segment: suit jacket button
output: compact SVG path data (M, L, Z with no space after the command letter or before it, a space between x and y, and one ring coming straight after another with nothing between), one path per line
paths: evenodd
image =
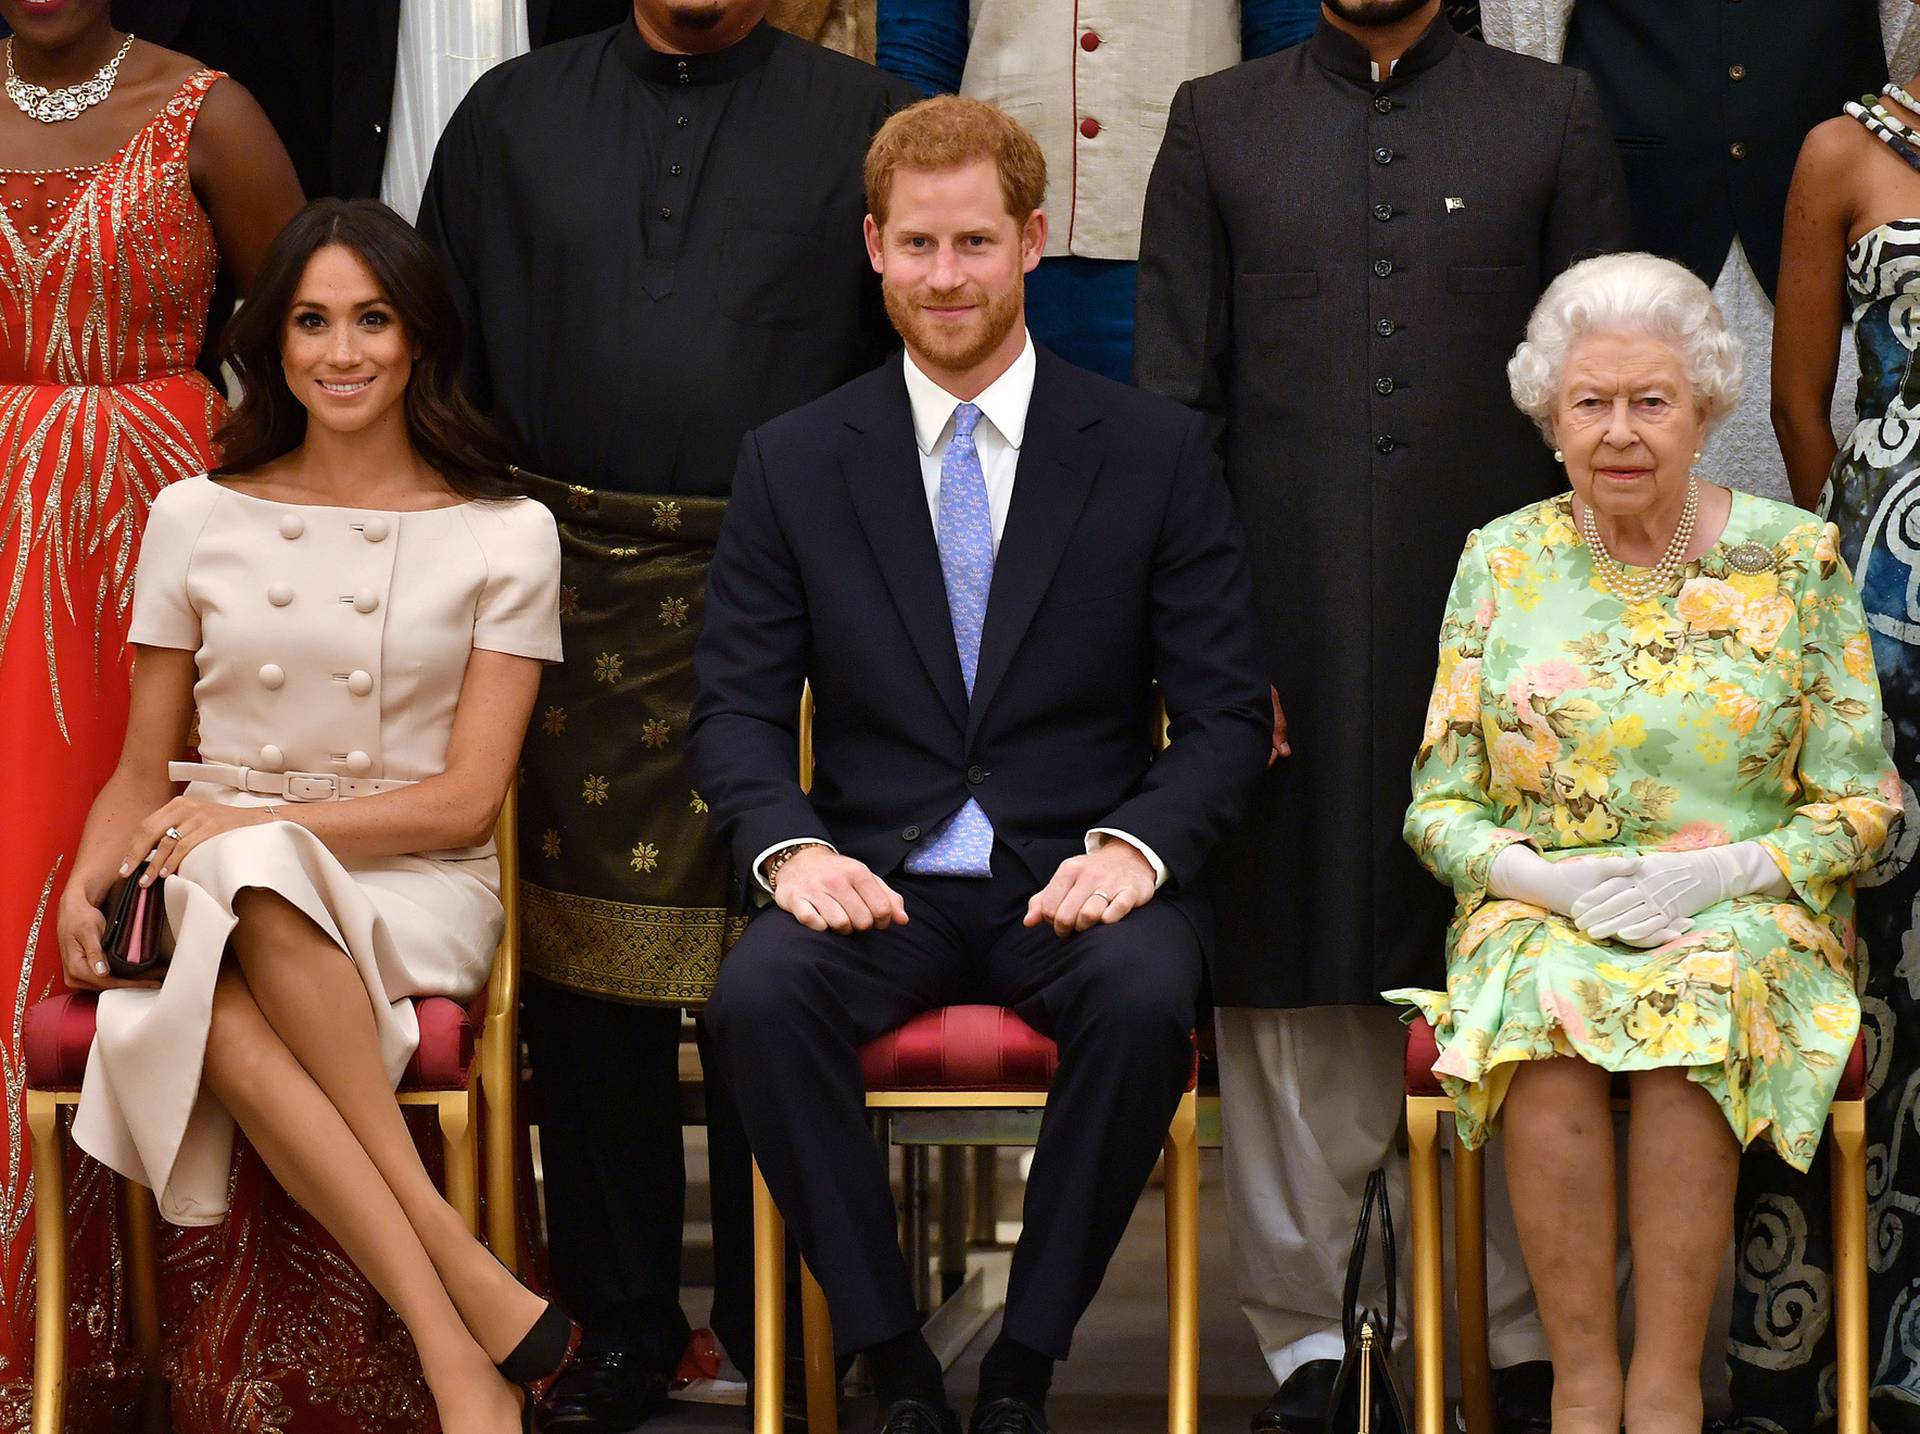
M1394 320L1387 318L1382 318L1375 323L1375 332L1382 337L1390 337L1396 332L1397 326Z
M1393 378L1384 376L1376 379L1374 386L1376 393L1383 397L1391 395L1395 390L1396 384Z
M1384 455L1392 453L1397 446L1396 440L1391 435L1381 435L1375 441L1375 446L1378 452Z
M901 834L903 840L910 842L917 841L921 835L921 829L916 825L910 825L903 830Z
M967 781L973 785L979 785L984 782L988 774L986 770L976 764L968 768L966 774Z
M1376 163L1383 166L1390 164L1395 157L1393 152L1389 147L1382 146L1376 148L1373 152L1373 157Z
M1384 222L1389 221L1393 218L1394 211L1390 204L1382 202L1374 205L1372 211L1373 217L1378 221Z
M1380 96L1373 99L1372 106L1377 113L1385 115L1394 109L1394 102L1390 97Z

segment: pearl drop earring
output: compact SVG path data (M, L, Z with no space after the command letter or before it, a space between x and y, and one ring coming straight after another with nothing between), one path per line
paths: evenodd
M1565 455L1561 449L1557 448L1553 450L1553 457L1555 462L1565 462Z

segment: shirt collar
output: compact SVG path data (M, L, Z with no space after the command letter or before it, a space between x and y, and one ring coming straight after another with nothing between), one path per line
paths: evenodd
M1028 332L1021 353L1004 373L972 401L1010 447L1017 451L1022 444L1037 367L1034 345ZM936 453L961 401L944 389L917 365L910 351L903 351L904 371L917 445L925 455Z
M700 54L677 54L655 50L641 37L631 18L619 28L615 44L622 59L640 79L665 86L710 85L734 80L765 63L775 46L773 26L763 20L733 45L718 51Z
M1331 75L1375 88L1395 85L1428 68L1453 52L1458 38L1446 16L1444 7L1417 41L1393 64L1390 75L1384 79L1375 78L1370 53L1360 41L1332 24L1322 15L1309 42L1309 53L1318 65Z

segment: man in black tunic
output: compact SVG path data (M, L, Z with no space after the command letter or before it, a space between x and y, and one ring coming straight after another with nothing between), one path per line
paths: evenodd
M549 670L525 753L522 791L524 1018L541 1128L553 1273L559 1295L586 1327L585 1357L547 1401L543 1429L624 1430L659 1403L689 1333L678 1302L683 1193L677 1083L681 1008L705 1002L722 952L738 930L728 855L707 833L707 808L683 762L705 572L743 433L869 369L895 345L861 241L863 156L872 131L915 92L878 71L770 28L766 0L636 0L631 22L500 65L478 82L441 138L420 226L446 257L470 333L470 383L521 444L528 489L554 509L562 530L564 665ZM717 1263L715 1331L744 1367L750 1334L747 1159L736 1120L708 1083Z
M1220 933L1214 972L1228 1156L1228 1207L1246 1309L1282 1391L1255 1429L1315 1428L1341 1345L1339 1279L1367 1171L1383 1164L1405 1182L1396 1154L1404 1031L1381 990L1440 984L1447 893L1415 861L1399 835L1435 660L1435 634L1458 552L1470 528L1554 491L1561 481L1538 434L1510 403L1504 367L1544 286L1575 259L1624 246L1625 181L1588 78L1456 36L1437 0L1326 0L1318 30L1306 44L1181 86L1147 194L1138 297L1135 378L1213 418L1249 543L1276 716L1275 755L1248 819L1215 860ZM1516 1309L1499 1308L1501 1253L1495 1240L1494 1362L1537 1362L1545 1353L1519 1278Z

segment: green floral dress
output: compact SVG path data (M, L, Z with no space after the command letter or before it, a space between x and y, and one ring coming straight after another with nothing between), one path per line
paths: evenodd
M1882 745L1880 700L1862 608L1836 548L1836 530L1787 505L1735 492L1726 531L1708 555L1685 569L1677 595L1627 605L1603 588L1573 522L1570 493L1518 510L1469 536L1451 592L1404 834L1420 858L1458 897L1448 941L1447 991L1393 990L1387 998L1418 1007L1434 1025L1442 1053L1434 1068L1457 1106L1460 1137L1471 1147L1484 1141L1517 1062L1573 1055L1614 1072L1682 1065L1716 1099L1743 1145L1764 1134L1795 1168L1808 1166L1860 1018L1851 963L1851 875L1870 866L1900 811L1898 782ZM1493 858L1509 843L1526 840L1548 857L1689 849L1758 838L1788 877L1790 898L1741 897L1699 912L1685 936L1654 950L1586 937L1565 916L1487 892Z

